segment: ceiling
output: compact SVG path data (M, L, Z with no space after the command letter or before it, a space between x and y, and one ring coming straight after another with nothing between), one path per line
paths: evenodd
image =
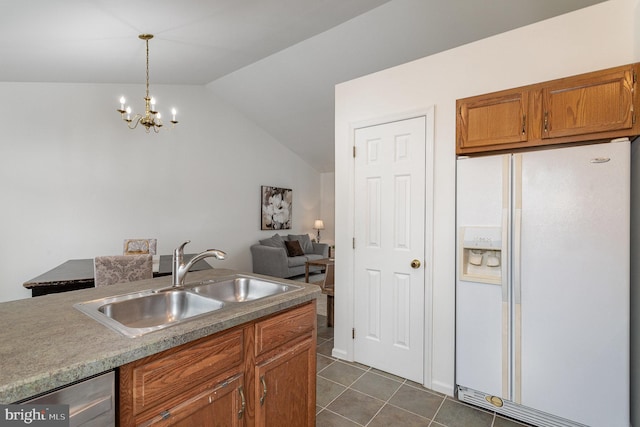
M333 171L333 125L335 84L544 19L597 3L601 0L362 0L30 0L0 0L0 82L144 83L144 42L136 37L143 32L156 35L150 42L151 84L205 85L321 172Z

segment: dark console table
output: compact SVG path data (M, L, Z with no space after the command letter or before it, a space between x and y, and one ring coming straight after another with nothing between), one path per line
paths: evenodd
M94 287L94 270L93 259L77 259L73 260L69 260L58 266L22 284L24 287L32 291L32 297L55 293L63 292ZM158 277L172 275L172 255L161 255L159 265L158 271L154 271L153 276ZM189 270L193 271L210 269L212 268L206 261L200 260ZM184 259L186 263L197 254L185 254Z

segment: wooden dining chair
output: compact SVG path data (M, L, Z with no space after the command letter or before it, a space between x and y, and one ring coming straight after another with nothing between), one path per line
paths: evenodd
M334 277L334 264L328 264L326 267L324 280L322 282L318 283L321 287L323 293L327 295L327 327L333 327L334 323L334 292L335 288Z
M99 256L94 258L94 282L96 287L139 280L148 279L153 278L153 257L148 253L143 255L128 255L106 256Z

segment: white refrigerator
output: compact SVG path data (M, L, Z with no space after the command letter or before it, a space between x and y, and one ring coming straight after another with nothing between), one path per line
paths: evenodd
M598 144L521 153L457 159L456 385L459 399L540 426L629 427L630 244L630 144L627 139Z

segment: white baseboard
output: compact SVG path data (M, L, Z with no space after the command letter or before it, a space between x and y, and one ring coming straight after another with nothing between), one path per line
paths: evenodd
M453 384L445 383L437 381L432 381L432 385L431 389L434 391L445 394L449 396L454 396L454 389Z
M332 350L332 357L333 357L347 361L352 361L347 357L347 353L345 351L338 349L336 349L335 346Z

